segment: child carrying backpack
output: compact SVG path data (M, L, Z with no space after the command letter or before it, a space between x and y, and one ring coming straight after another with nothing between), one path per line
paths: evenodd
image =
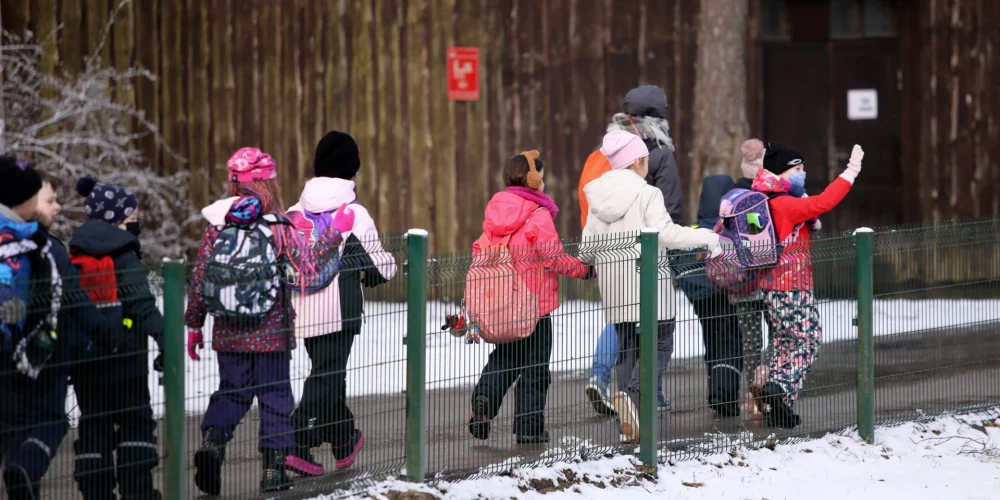
M256 396L261 418L259 449L263 456L261 491L276 491L290 488L285 468L285 456L293 447L293 428L291 416L294 404L290 381L290 355L293 348L294 312L291 307L286 281L294 274L297 286L303 286L332 259L337 259L342 232L351 229L354 214L348 209L341 208L329 227L311 248L283 215L284 208L276 179L276 166L271 156L256 148L242 148L229 159L229 197L201 210L209 224L203 235L189 290L185 321L188 328L188 353L191 360L200 360L197 349L203 347L204 337L201 330L209 313L214 319L212 346L217 353L220 378L219 389L212 395L202 423L203 443L195 454L195 483L205 494L218 495L221 490L221 469L225 456L225 447Z
M763 159L763 168L758 171L752 183L754 193L766 195L762 202L751 193L733 192L724 199L720 212L724 216L717 229L735 244L725 256L709 266L727 266L745 279L740 279L744 294L759 288L763 294L768 320L773 332L772 347L773 353L766 381L760 391L765 408L765 422L770 427L792 428L800 424L801 419L794 411L799 385L811 369L819 350L822 335L819 315L814 296L811 251L812 221L833 209L848 193L861 169L862 149L855 144L846 170L816 197L795 196L804 192L805 179L804 158L798 151L779 143L773 142L767 144ZM741 269L750 271L740 275Z
M607 257L599 253L601 241L612 235L625 237L647 227L658 230L658 243L661 248L684 250L706 248L713 252L717 250L719 237L710 230L684 227L673 222L664 204L662 191L646 183L649 151L640 137L621 130L614 130L605 135L601 150L611 164L613 170L586 185L585 192L591 208L584 231L581 257L596 264L606 322L615 324L618 333L620 362L617 367L619 380L629 380L625 389L614 394L612 401L619 418L623 440L631 443L639 438L638 412L639 404L638 328L639 316L639 275L632 264L625 264L620 253ZM673 335L675 327L674 291L665 278L660 283L657 332L659 379L667 368L673 351ZM633 256L638 259L638 245Z
M77 182L76 192L83 197L88 220L75 232L69 244L72 261L80 273L82 287L110 324L122 326L125 334L116 352L108 350L101 352L93 362L82 363L74 367L73 382L81 415L78 439L74 445L77 487L86 499L111 498L117 485L123 498L159 498L151 472L158 462L156 431L148 385L148 338L162 346L163 319L149 286L146 270L142 263L138 221L139 203L137 197L125 188L84 177ZM117 454L117 467L112 453Z
M473 262L467 278L465 299L469 325L480 330L483 340L495 344L473 392L469 431L475 438L485 440L508 390L517 381L513 430L518 444L549 442L549 434L545 426L544 410L551 378L549 364L552 348L552 323L550 315L559 305L557 276L561 274L578 279L592 279L594 274L591 266L565 253L553 222L559 210L554 201L544 193L544 165L537 151L529 151L510 157L503 172L506 191L495 194L486 207L482 234L472 245Z

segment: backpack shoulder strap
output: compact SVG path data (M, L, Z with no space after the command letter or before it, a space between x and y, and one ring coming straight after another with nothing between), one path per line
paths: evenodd
M288 218L283 215L277 214L267 214L261 217L261 219L273 225L286 225L293 226L292 222Z

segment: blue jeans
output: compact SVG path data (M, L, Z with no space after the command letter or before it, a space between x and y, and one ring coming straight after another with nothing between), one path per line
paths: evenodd
M597 343L593 356L591 376L596 377L605 385L609 385L611 380L611 372L616 363L618 356L618 335L616 330L614 324L606 324L599 337ZM662 379L658 383L658 397L662 397ZM619 390L623 390L628 381L619 381Z

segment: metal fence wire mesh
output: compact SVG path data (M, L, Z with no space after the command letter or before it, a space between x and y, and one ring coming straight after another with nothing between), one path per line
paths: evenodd
M196 262L116 273L117 297L104 296L110 283L94 270L82 281L66 278L54 338L30 338L30 354L40 367L48 344L52 351L35 379L27 376L14 353L28 327L4 324L9 338L0 361L4 498L21 498L13 487L40 488L41 498L82 498L81 488L109 488L119 494L156 489L169 498L206 497L204 478L195 481L207 449L225 448L215 493L228 498L301 498L349 496L390 475L431 482L503 474L514 468L633 452L648 465L854 429L869 438L873 427L1000 404L1000 219L815 236L807 258L786 260L758 272L778 278L812 272L811 294L766 290L723 292L714 286L702 252L658 249L656 234L638 233L568 241L551 248L498 247L498 242L480 242L472 253L428 255L426 232L381 236L378 249L369 242L347 241L339 281L314 294L287 293L288 320L253 326L228 324L191 305L199 286ZM273 491L261 492L270 462L283 461L289 481ZM41 284L30 288L27 317L38 320L50 308ZM790 426L767 417L776 401L787 402L798 419ZM772 397L767 382L777 382L787 396ZM204 347L187 334L201 323ZM808 357L812 369L794 373ZM248 273L243 285L263 283Z

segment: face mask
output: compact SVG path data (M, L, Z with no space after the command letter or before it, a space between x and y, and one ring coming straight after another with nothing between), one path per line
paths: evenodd
M129 222L125 224L125 230L133 235L137 238L139 237L141 230L139 222Z
M789 175L789 181L792 186L789 193L796 197L800 197L805 193L804 184L805 186L806 175L805 171L800 173Z

